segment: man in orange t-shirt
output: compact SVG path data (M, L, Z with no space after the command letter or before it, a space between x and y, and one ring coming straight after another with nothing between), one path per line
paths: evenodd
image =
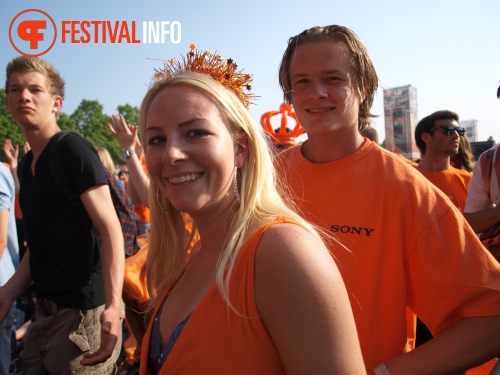
M370 110L378 84L378 78L366 48L355 34L346 27L333 25L311 28L290 39L280 67L279 77L286 101L291 102L301 124L307 131L308 141L277 154L275 164L303 216L331 235L330 249L336 260L350 297L366 368L369 374L388 374L459 373L486 361L500 353L500 266L484 248L463 217L444 194L412 167L393 154L364 139L359 133L372 122ZM407 325L407 311L421 317L436 337L408 353L411 330Z
M460 142L460 138L465 136L465 129L458 126L459 116L454 112L446 110L441 110L423 118L418 124L415 130L415 137L416 143L420 150L422 157L417 169L430 181L448 196L453 204L463 213L467 196L467 188L472 174L463 170L457 169L451 166L450 158L459 153Z

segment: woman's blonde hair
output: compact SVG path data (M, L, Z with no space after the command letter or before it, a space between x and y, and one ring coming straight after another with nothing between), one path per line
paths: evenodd
M247 110L235 95L208 75L191 72L185 72L180 74L166 77L152 85L143 99L140 110L139 123L145 150L147 155L147 140L145 136L146 121L152 101L161 91L167 88L187 86L197 89L213 101L220 111L235 142L245 136L248 140L248 153L244 162L237 175L239 194L241 198L240 207L230 225L229 234L221 252L216 274L217 286L230 306L227 289L231 273L240 249L249 236L249 224L256 219L266 222L278 217L292 218L320 239L315 229L285 204L277 189L277 181L271 157L271 153L261 128L254 123ZM157 204L157 187L153 179L150 180L150 201L155 203L150 205L151 227L150 248L147 260L147 281L153 307L166 291L179 277L185 264L190 241L186 236L184 215L173 208L168 200L159 190L159 198L163 206L169 211L167 215Z
M103 165L113 174L115 173L115 167L113 161L109 152L106 148L102 147L97 147L96 150L100 160Z

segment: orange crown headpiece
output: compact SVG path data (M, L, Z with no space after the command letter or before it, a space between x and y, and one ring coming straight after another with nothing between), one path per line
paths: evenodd
M285 146L294 146L296 138L305 132L305 130L300 124L295 113L290 105L286 103L281 103L279 111L270 111L265 113L261 116L260 123L264 130L270 137L273 145L278 146L282 145ZM280 127L274 130L271 124L271 117L281 114L281 123ZM288 118L295 120L295 125L292 130L288 125Z
M252 80L252 76L248 74L244 74L242 70L237 70L237 65L231 58L223 60L219 54L209 51L197 51L195 44L190 44L190 52L185 56L181 56L181 60L177 61L173 58L169 60L164 60L164 68L159 70L155 69L154 79L159 79L165 75L175 75L185 71L190 71L197 72L209 75L234 93L240 100L247 109L251 100L255 98L251 91L250 83Z

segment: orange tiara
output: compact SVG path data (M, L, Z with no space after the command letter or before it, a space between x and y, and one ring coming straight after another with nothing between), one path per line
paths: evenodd
M261 117L260 122L266 134L270 136L273 145L295 146L295 138L306 132L305 130L300 124L295 113L290 105L286 103L281 103L279 111L271 111L264 113ZM281 123L280 127L274 130L271 124L271 117L281 114ZM295 125L292 130L287 126L289 117L295 120Z
M173 58L169 60L164 60L164 68L159 70L155 69L154 79L157 80L165 76L175 75L187 71L197 72L209 75L234 93L240 100L247 109L251 100L255 98L251 91L250 83L252 80L252 76L248 74L244 74L242 70L237 70L237 65L231 58L227 59L223 59L217 52L205 51L197 51L195 44L190 44L190 50L186 56L181 55L181 59L177 61Z

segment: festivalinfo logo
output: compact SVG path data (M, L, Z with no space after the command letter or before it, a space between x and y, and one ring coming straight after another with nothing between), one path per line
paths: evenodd
M177 44L181 42L182 27L179 21L144 21L140 22L134 21L106 20L63 20L58 25L48 13L38 9L27 9L17 14L12 20L9 27L9 39L14 49L22 55L34 57L43 55L49 51L57 41L63 44L161 44L168 43Z

